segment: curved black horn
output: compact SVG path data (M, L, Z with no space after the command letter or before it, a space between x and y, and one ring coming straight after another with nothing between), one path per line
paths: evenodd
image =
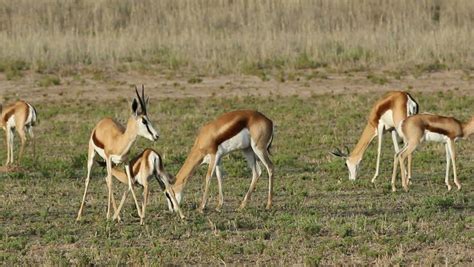
M147 114L146 109L146 105L145 98L146 100L144 93L144 84L142 84L142 95L141 99L143 106L143 113L146 114Z
M332 155L339 157L343 157L343 158L347 157L347 154L343 153L339 148L335 148L334 151L330 152Z
M142 114L146 114L146 106L144 102L143 103L143 99L140 95L138 91L138 87L136 85L135 87L136 95L137 95L139 103L140 103L141 108L141 112ZM144 87L142 84L142 97L144 94Z

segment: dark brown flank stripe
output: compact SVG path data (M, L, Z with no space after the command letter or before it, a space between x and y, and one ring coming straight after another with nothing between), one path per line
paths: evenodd
M216 140L216 146L219 146L221 143L226 141L227 140L228 140L237 134L243 129L247 127L247 120L243 119L239 119L234 125L236 126L232 127L228 127L227 130L220 134Z
M100 141L97 139L96 135L96 131L94 131L94 133L92 135L92 139L94 144L98 147L102 149L104 149L104 144Z
M428 130L428 131L436 133L447 136L450 138L454 138L450 132L444 129L436 127L434 127L430 125L426 125L426 130Z
M10 117L13 116L14 112L15 114L15 109L13 108L9 110L5 115L3 119L4 119L3 123L6 124Z

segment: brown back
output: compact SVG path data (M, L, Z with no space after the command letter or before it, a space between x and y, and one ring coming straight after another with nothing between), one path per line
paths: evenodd
M408 117L402 125L402 130L404 134L408 133L412 135L418 135L423 134L425 130L447 136L452 139L458 138L463 136L462 123L453 117L449 117L436 115L432 114L418 114L413 116Z

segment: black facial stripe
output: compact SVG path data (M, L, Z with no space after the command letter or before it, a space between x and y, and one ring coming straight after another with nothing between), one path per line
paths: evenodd
M154 137L154 136L149 127L149 124L148 123L144 123L147 129L147 130L152 137Z
M171 202L171 198L168 193L167 191L165 194L171 204L172 209L174 209L174 205L172 201Z

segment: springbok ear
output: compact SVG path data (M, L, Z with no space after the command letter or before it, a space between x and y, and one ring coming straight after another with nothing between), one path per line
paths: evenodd
M138 106L139 106L138 102L136 98L134 98L131 105L131 110L134 115L137 115L138 113Z

